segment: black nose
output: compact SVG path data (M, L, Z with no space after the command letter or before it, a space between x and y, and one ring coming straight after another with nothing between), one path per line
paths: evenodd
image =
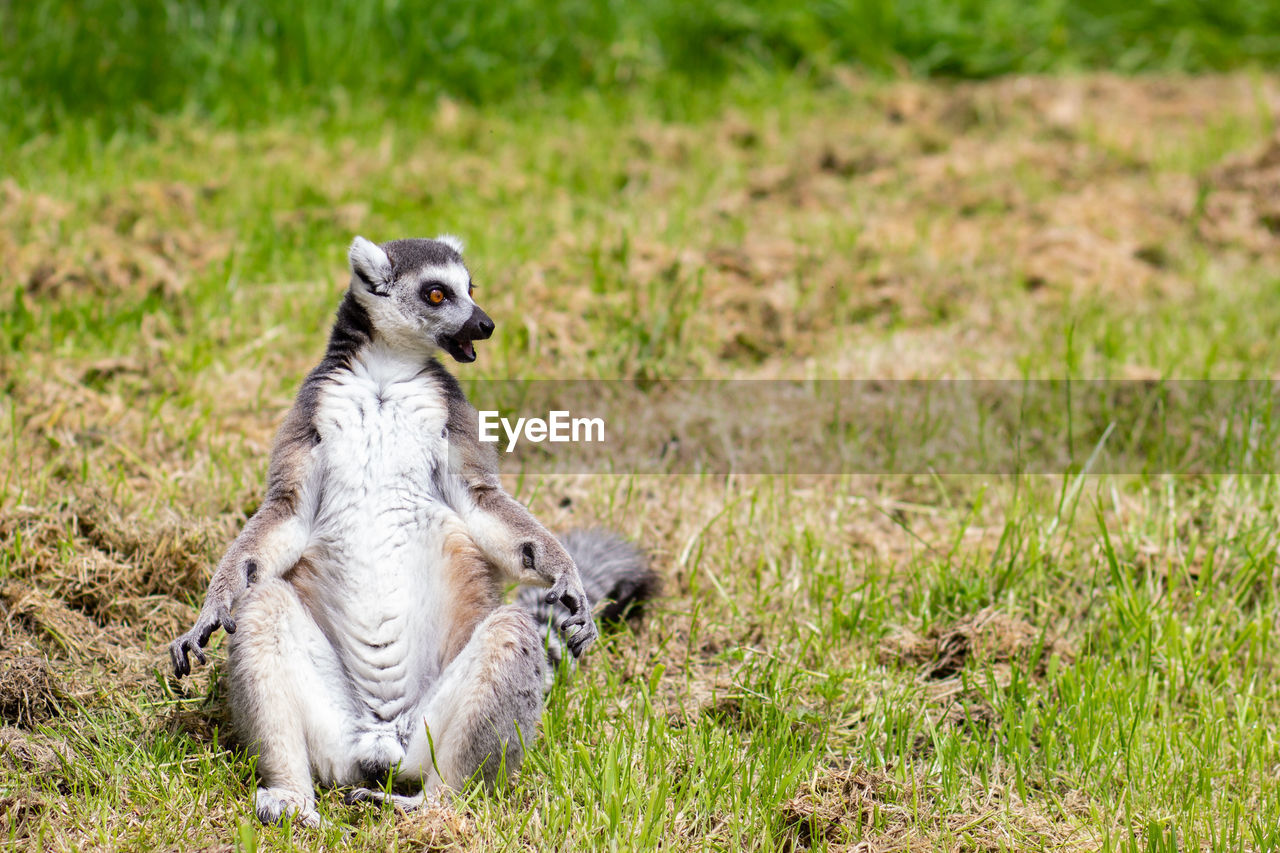
M474 309L469 323L476 331L476 338L482 340L490 338L496 327L495 324L487 314L477 306Z

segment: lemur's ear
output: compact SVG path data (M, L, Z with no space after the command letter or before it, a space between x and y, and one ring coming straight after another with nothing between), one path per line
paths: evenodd
M352 273L372 293L379 296L389 295L389 289L393 276L391 262L387 255L380 247L361 236L356 236L349 250L349 260Z
M436 237L436 241L444 244L448 246L460 255L464 253L464 245L461 239L454 235L450 234L443 234Z

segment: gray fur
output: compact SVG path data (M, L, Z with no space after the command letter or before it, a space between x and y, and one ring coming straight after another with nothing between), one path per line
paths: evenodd
M259 757L255 812L265 823L288 819L318 825L313 782L342 786L387 778L421 786L422 794L395 800L409 806L474 777L493 785L520 766L523 744L534 740L548 671L537 615L550 618L576 656L598 635L589 603L610 595L629 602L654 591L653 577L620 540L570 534L563 545L501 487L494 449L477 441L477 418L456 381L433 356L442 348L463 362L476 358L471 341L487 339L494 325L470 298L470 281L455 239L394 241L379 247L358 237L351 247L351 285L339 308L324 358L303 383L272 449L265 499L216 568L196 624L170 646L174 672L184 676L219 626L229 632L227 683L233 720ZM503 580L541 587L539 608L500 604ZM585 584L570 550L587 563ZM448 296L433 303L425 297L434 288ZM361 788L356 798L378 798Z
M463 264L463 259L460 253L447 244L438 240L402 239L388 242L381 245L391 261L392 269L396 271L412 270L435 266L445 266L451 264Z

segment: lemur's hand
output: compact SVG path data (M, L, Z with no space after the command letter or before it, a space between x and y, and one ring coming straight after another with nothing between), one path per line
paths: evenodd
M570 615L560 626L569 649L575 658L579 657L598 636L598 629L595 624L588 601L576 570L561 575L546 594L546 602L551 603L558 601L569 610Z
M578 570L571 557L558 540L539 528L541 536L522 543L520 551L523 568L534 577L550 582L550 587L544 596L548 604L560 603L570 614L558 627L570 651L576 659L599 636Z
M226 630L228 634L236 632L236 624L230 613L230 600L223 602L207 601L201 611L194 626L171 644L170 651L175 675L181 677L190 673L191 667L188 654L193 654L202 665L208 662L202 649L208 644L213 633L220 627Z

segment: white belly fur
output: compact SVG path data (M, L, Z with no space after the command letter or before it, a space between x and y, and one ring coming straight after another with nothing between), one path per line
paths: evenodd
M303 557L312 565L320 594L310 596L311 611L330 638L352 680L353 691L378 718L389 722L421 697L442 670L445 644L447 593L444 575L446 536L465 530L461 519L439 496L434 466L447 464L447 404L433 380L420 374L414 365L379 358L375 350L321 391L314 420L321 440L317 446L315 510L310 543Z

